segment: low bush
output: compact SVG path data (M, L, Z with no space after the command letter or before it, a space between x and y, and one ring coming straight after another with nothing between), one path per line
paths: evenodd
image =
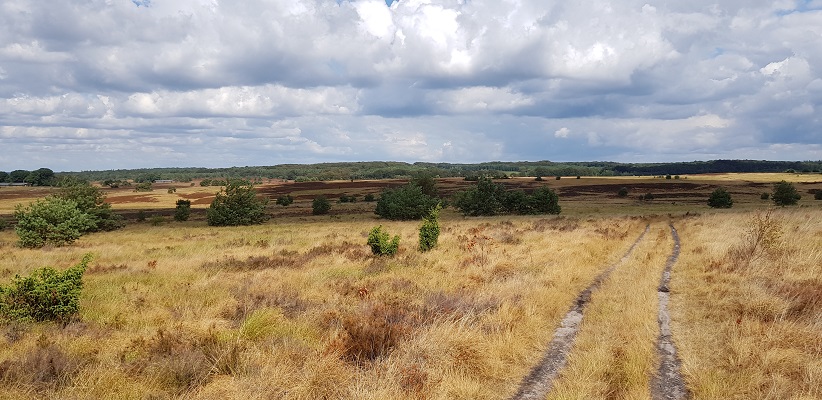
M289 194L287 194L283 196L279 196L276 200L276 204L284 207L292 204L294 200L292 196Z
M207 219L208 225L215 226L235 226L259 224L269 219L265 212L265 208L268 202L268 198L259 198L251 183L245 180L233 180L228 182L224 190L220 191L212 202L207 211Z
M146 192L153 191L152 183L148 182L142 182L144 183L139 183L135 186L134 191L137 192Z
M388 233L383 231L381 226L377 226L371 230L368 236L367 243L371 248L373 254L382 256L385 255L391 256L395 255L398 249L400 238L398 235L394 236L393 240Z
M419 251L426 252L437 246L440 229L438 218L441 207L439 204L437 206L430 210L428 214L424 217L422 225L419 230Z
M369 193L364 196L364 201L369 202L377 201L374 195L374 194Z
M325 196L321 195L313 199L312 204L312 215L321 215L328 214L331 209L331 204Z
M46 267L33 271L29 277L14 276L10 286L0 286L0 318L15 321L55 321L65 323L78 312L82 285L82 277L93 256L86 254L80 263L61 272L50 267Z
M629 192L627 187L623 187L619 189L617 193L618 197L627 197Z
M4 219L0 218L0 231L4 230L8 225L8 222Z
M176 205L174 217L175 221L181 222L189 219L191 212L191 202L192 201L188 200L181 199L176 201Z
M817 190L814 194L814 199L817 200L822 200L822 190ZM2 222L0 222L0 229L2 229L1 226L2 226Z
M793 184L783 180L780 182L775 184L771 196L773 203L778 206L783 206L796 205L801 198L801 196L796 189Z
M28 206L17 205L14 213L18 222L15 229L19 239L19 243L22 247L37 248L47 245L62 246L71 244L83 234L94 228L94 219L89 215L79 210L76 202L57 197L50 196L36 201Z
M760 198L762 200L769 200L770 196L770 194L766 192L762 192L764 193L761 193Z
M711 194L709 198L707 203L710 207L715 208L731 208L733 205L733 201L729 192L722 188L716 188Z

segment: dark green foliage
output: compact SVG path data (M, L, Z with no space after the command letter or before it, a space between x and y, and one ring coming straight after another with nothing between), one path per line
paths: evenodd
M432 175L425 173L423 173L416 176L411 179L410 184L418 186L422 191L422 193L430 197L434 198L438 197L438 191L436 187L436 182Z
M4 230L8 225L8 222L4 219L0 218L0 231Z
M321 195L313 199L312 204L312 215L321 215L328 214L331 209L331 204L325 196Z
M629 192L627 187L623 187L619 189L617 193L618 197L627 197Z
M99 188L93 186L89 183L70 178L61 181L59 190L56 197L74 201L80 211L91 216L93 221L93 226L85 232L106 231L111 231L121 228L125 225L121 216L114 213L110 204L105 202L105 196Z
M371 193L369 193L364 196L364 201L368 202L372 202L376 200L375 195Z
M410 220L419 219L426 215L438 203L438 199L425 194L422 188L414 184L409 184L398 188L384 190L381 195L375 209L375 213L383 218L394 220Z
M279 205L284 206L284 207L289 205L293 203L294 199L293 198L290 194L287 194L283 196L279 196L276 200L276 204Z
M731 208L733 205L733 201L729 192L722 188L716 188L711 194L708 200L708 205L713 208Z
M7 172L1 171L0 172L0 183L3 183L8 182L9 175Z
M816 192L814 194L814 199L817 200L822 200L822 190L816 190ZM0 229L2 229L1 227Z
M771 198L775 205L785 207L783 206L796 205L802 196L800 195L792 183L784 181L775 184L771 196Z
M24 170L15 170L10 172L8 178L7 177L8 182L15 183L24 183L26 179L30 173L30 171Z
M153 191L152 184L151 182L141 182L136 185L134 191L139 192L146 192Z
M555 180L561 180L561 176L557 176L556 175Z
M176 205L175 210L174 219L179 222L186 221L189 219L191 212L191 200L180 199L176 201Z
M53 186L56 182L56 178L54 173L51 169L47 168L41 168L31 172L26 176L25 181L33 186Z
M640 195L639 198L639 200L644 201L651 201L654 199L654 195L650 192L649 192L644 195Z
M675 180L679 180L681 178L680 175L675 175L674 178Z
M770 197L770 193L764 192L762 192L760 198L762 200L768 200Z
M545 180L540 176L537 176L535 179L535 181L541 181Z
M397 253L400 239L398 235L394 236L392 240L387 232L382 231L382 226L377 226L371 230L368 236L367 243L371 248L373 254L382 256L383 255L391 256Z
M136 218L137 222L143 222L146 220L147 216L146 212L144 210L140 210L137 212L137 216Z
M207 187L211 185L211 179L204 179L200 181L200 186L205 187Z
M540 187L533 192L529 198L529 204L531 208L529 214L560 214L561 210L558 195L554 191L547 187Z
M475 216L489 216L499 214L503 209L503 205L507 197L504 187L500 184L494 182L489 178L483 177L478 179L477 184L466 190L458 193L454 201L454 206L461 211L464 215Z
M217 194L207 211L207 224L213 226L233 226L258 224L266 221L268 217L265 212L265 208L268 202L268 199L258 197L251 183L245 180L233 180L227 183L226 187Z
M80 210L74 201L50 196L24 207L18 203L14 213L18 222L15 230L19 238L19 242L22 247L33 248L42 247L46 245L61 246L71 244L83 234L94 227L93 218Z
M441 207L438 203L437 206L430 210L428 214L423 219L423 223L419 230L419 251L426 252L437 246L440 229L438 218Z
M0 318L10 320L26 322L33 321L55 321L65 323L79 311L79 300L83 284L82 277L92 257L88 253L80 263L61 272L50 267L46 267L33 271L30 276L26 277L15 276L9 286L0 286Z
M672 176L670 174L666 174L668 175L665 175L665 179L668 180L672 179Z
M581 179L581 176L577 176L576 179Z
M170 188L168 188L167 193L170 194L176 193L176 188L172 187Z
M354 203L358 200L357 199L356 195L353 195L349 196L344 194L339 197L339 203Z

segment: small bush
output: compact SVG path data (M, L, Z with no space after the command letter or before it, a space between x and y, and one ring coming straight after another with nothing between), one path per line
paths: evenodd
M50 267L46 267L33 271L30 276L24 278L16 275L8 287L0 286L0 317L8 320L27 321L51 321L66 322L77 313L82 286L82 276L93 256L86 254L80 263L61 272Z
M321 195L313 199L312 204L312 215L321 215L328 214L331 209L331 204L325 196Z
M672 179L672 176L670 174L666 174L668 175L665 175L665 179L668 180Z
M618 197L627 197L629 192L627 187L623 187L619 189L617 193Z
M181 222L189 219L191 212L191 202L192 201L188 200L181 199L176 201L176 205L174 217L175 221Z
M645 196L640 196L640 200L649 201L653 200L654 199L654 195L650 192L649 192L644 195Z
M143 210L138 210L136 218L137 222L142 222L146 221L147 215L145 211Z
M556 175L555 180L561 180L561 176L557 176Z
M540 176L538 176L533 180L538 181L544 181L544 179Z
M384 255L393 256L398 250L400 238L398 235L394 236L392 240L387 232L382 231L382 226L377 226L371 230L368 236L367 243L371 248L373 254L382 256Z
M52 196L38 200L26 207L18 204L14 211L18 222L15 229L22 247L33 248L42 247L46 245L62 246L71 244L83 234L94 228L94 221L91 216L79 210L76 202Z
M370 193L369 193L364 196L364 201L368 202L372 202L376 201L376 199L374 195Z
M286 195L278 197L276 200L276 204L284 207L288 206L292 204L294 200L292 196L290 194L286 194Z
M770 196L770 194L766 192L762 192L764 193L761 193L760 198L762 200L769 200Z
M581 179L581 176L576 176L576 179Z
M8 222L4 219L0 218L0 231L4 230L8 225Z
M159 226L165 223L165 218L161 215L156 215L151 217L150 222L152 225L153 226Z
M733 201L729 192L722 188L716 188L711 194L709 198L707 203L710 207L715 208L731 208L733 205Z
M419 251L426 252L437 246L440 229L438 218L441 207L439 203L435 208L431 209L428 214L424 217L422 225L419 230Z
M134 191L137 192L146 192L153 191L152 184L149 182L142 182L144 183L139 183L135 186Z
M822 200L822 190L817 190L814 194L814 199L817 200ZM2 222L0 222L0 230L2 230Z
M172 187L167 190L167 193L170 194L176 193L176 188Z
M796 205L801 198L801 196L792 183L786 182L784 180L774 185L774 186L771 198L775 205L785 207L783 206Z
M268 198L258 198L255 190L250 182L243 180L232 180L226 184L226 188L218 193L208 209L207 214L207 219L208 225L215 226L233 226L259 224L267 220L268 216L265 213L265 208L268 202Z

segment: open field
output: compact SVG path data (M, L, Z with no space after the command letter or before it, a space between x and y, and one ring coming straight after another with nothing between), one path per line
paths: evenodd
M88 252L95 257L86 275L79 319L68 324L0 325L0 398L192 398L205 399L430 398L499 399L512 397L540 359L580 294L604 271L613 268L591 294L564 367L553 381L550 399L609 398L651 398L651 378L658 366L658 284L673 245L670 224L680 232L681 252L673 267L668 308L683 379L693 398L822 398L822 203L807 192L822 188L822 181L795 184L803 195L800 206L765 212L769 204L758 197L772 186L766 179L725 181L696 176L678 180L646 178L568 178L539 182L524 178L503 181L510 186L549 185L559 192L563 216L508 216L466 219L451 211L442 214L440 245L428 254L416 251L418 221L396 222L375 219L372 203L334 204L331 216L310 216L312 196L375 193L400 181L369 181L262 185L261 191L273 197L290 192L297 200L291 207L269 206L274 218L261 226L226 228L206 227L201 215L185 223L131 223L122 230L86 235L69 248L18 249L13 229L0 230L0 284L45 264L62 268L76 264ZM114 208L130 215L138 210L169 216L177 198L189 198L202 211L217 188L179 185L175 194L159 186L154 192L138 193L121 188L105 191ZM376 225L401 236L400 253L392 258L373 257L365 243L368 230ZM16 203L48 193L38 188L0 189L0 215L9 215ZM730 190L736 203L732 210L714 211L703 204L716 185ZM753 227L776 231L773 241L756 242ZM462 180L441 180L440 189L448 194L467 184ZM649 190L656 196L651 203L635 199ZM618 198L615 191L629 187L630 198Z

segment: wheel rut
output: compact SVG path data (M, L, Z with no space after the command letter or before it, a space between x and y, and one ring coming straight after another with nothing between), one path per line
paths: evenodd
M656 374L651 377L651 396L653 400L677 400L688 399L690 396L681 374L681 363L677 356L676 349L673 343L670 325L670 316L667 308L670 297L669 285L672 266L677 262L680 251L680 239L674 226L670 225L674 245L672 253L668 259L662 275L657 293L659 301L659 312L658 317L660 332L656 346L660 361L659 367Z
M645 229L628 249L620 260L598 275L587 288L582 291L576 298L573 305L561 322L561 326L554 331L553 337L541 360L522 381L517 392L511 399L515 400L536 399L543 399L551 389L554 380L565 365L580 326L585 308L589 302L592 294L619 264L624 263L638 244L649 230L650 225L646 225Z

